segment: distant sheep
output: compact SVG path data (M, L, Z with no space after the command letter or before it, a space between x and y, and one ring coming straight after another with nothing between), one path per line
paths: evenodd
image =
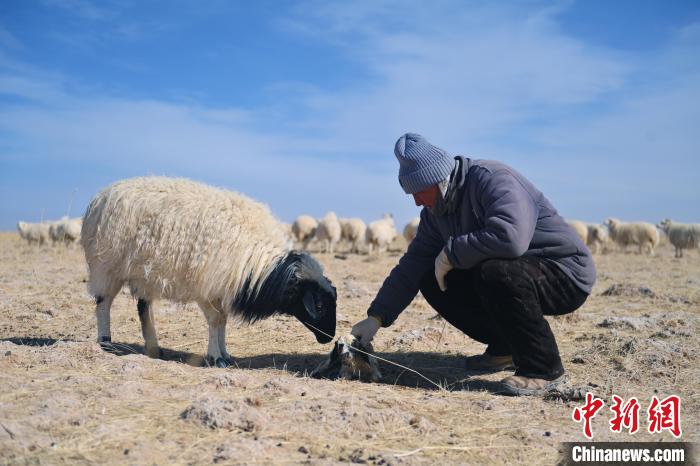
M342 230L339 221L335 213L331 211L318 221L315 238L324 244L324 252L333 254L335 245L341 240Z
M572 228L575 232L581 239L584 244L588 243L587 242L588 234L588 230L587 226L584 222L576 220L565 220Z
M17 229L19 234L22 239L26 240L29 245L37 243L40 245L47 243L49 239L49 224L45 223L30 223L19 221L17 225Z
M290 250L282 226L272 215L268 207L241 194L182 179L159 177L144 177L120 181L106 188L93 198L84 215L81 238L89 271L88 289L96 299L98 341L106 346L111 342L110 309L113 300L124 284L129 286L137 304L147 354L154 358L160 354L153 319L152 301L162 298L181 303L196 302L202 310L209 325L208 358L217 366L224 367L231 363L225 343L225 328L228 315L238 316L242 321L253 322L277 314L293 315L313 332L319 342L329 342L335 332L337 294L318 263L308 254Z
M700 244L700 224L692 224L676 223L669 219L665 219L659 223L659 226L666 234L670 243L675 247L675 257L679 258L683 256L683 249L690 249L697 248Z
M293 242L295 238L292 228L292 224L287 223L285 222L281 222L282 228L287 239L291 244L293 247Z
M393 219L390 214L385 214L383 218L370 223L367 228L366 233L366 241L369 247L369 255L373 254L373 251L376 246L377 254L387 250L389 245L397 235Z
M79 241L82 222L82 218L72 218L64 217L57 221L50 222L49 227L49 235L53 243L62 243L69 245Z
M413 217L405 226L403 231L403 235L406 240L406 242L410 244L410 243L415 237L417 233L418 228L420 221L420 217Z
M598 252L601 248L606 239L605 229L600 225L594 224L590 224L577 220L566 220L575 232L588 247L593 252Z
M654 249L659 242L659 236L658 231L654 225L646 222L626 223L614 218L609 218L605 223L609 230L611 239L624 250L630 245L636 245L640 254L646 249L649 254L653 254Z
M308 250L308 245L315 236L318 223L312 216L306 215L301 215L296 218L292 225L292 232L296 241L301 242L303 250Z
M598 224L586 224L587 230L587 237L586 244L593 253L601 252L604 245L607 241L607 235L603 226Z
M342 234L342 238L351 244L350 252L353 253L359 254L360 250L360 244L364 242L367 227L364 221L359 218L350 218L346 219L340 219Z
M58 234L58 225L60 221L61 220L57 221L51 221L47 222L49 226L49 237L51 240L53 245L56 245L57 243L62 242Z

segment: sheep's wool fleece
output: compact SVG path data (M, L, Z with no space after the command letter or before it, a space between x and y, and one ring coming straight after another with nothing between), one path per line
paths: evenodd
M178 302L203 301L225 309L241 290L249 277L252 286L259 286L290 248L282 226L273 216L267 206L238 193L212 187L188 180L159 177L142 177L117 182L96 195L88 207L83 222L82 241L91 275L90 290L94 295L110 285L99 281L124 280L138 296L150 299L163 298Z

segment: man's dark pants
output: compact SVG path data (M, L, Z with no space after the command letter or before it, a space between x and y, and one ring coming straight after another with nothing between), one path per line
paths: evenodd
M446 275L447 292L442 292L439 288L432 269L425 274L420 283L420 291L431 306L451 324L472 338L488 345L486 352L494 356L511 355L517 368L516 375L553 380L564 373L555 338L544 315L563 315L574 311L584 303L589 295L577 287L552 261L532 256L523 256L516 259L489 259L468 270L454 269Z

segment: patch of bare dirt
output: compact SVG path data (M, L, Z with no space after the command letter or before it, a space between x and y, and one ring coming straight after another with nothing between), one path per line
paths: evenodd
M181 413L181 419L195 421L206 427L214 429L240 430L246 432L258 432L264 429L269 420L265 414L259 408L260 402L250 398L243 400L227 400L209 397L198 399Z

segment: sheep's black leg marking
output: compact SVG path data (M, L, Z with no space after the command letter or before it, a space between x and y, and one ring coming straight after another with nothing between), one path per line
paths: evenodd
M94 299L96 300L96 304L100 304L104 301L104 297L100 296L98 296Z
M149 357L156 358L162 358L162 350L158 347L157 338L150 308L150 302L144 299L138 299L137 304L137 309L142 329L142 334L144 338L146 349L146 353Z
M147 314L149 310L149 302L143 299L138 299L137 304L137 308L139 316L142 321L147 317Z

